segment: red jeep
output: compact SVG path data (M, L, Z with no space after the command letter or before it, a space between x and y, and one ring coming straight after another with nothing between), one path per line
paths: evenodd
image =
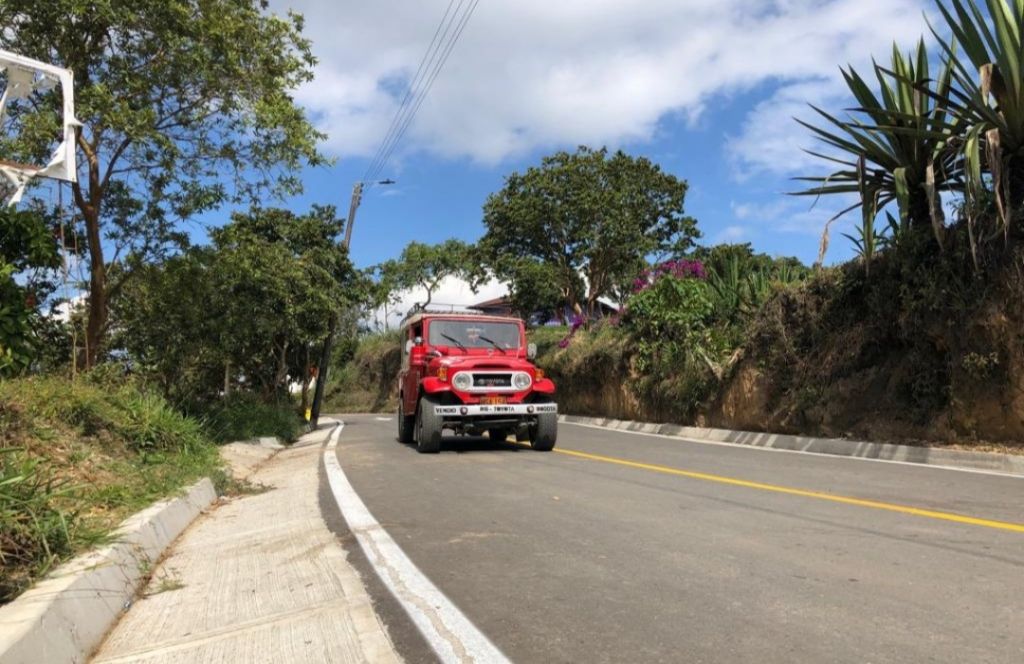
M533 344L526 346L524 322L515 318L463 313L434 313L421 311L408 316L401 325L403 349L399 381L398 440L404 443L415 442L420 453L435 453L440 450L442 431L448 429L463 435L479 435L486 431L493 442L503 441L513 432L520 441L529 441L534 450L550 451L555 445L557 433L557 406L553 398L556 386L531 362L537 350Z

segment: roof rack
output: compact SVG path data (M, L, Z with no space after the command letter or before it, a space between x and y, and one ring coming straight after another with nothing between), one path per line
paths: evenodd
M465 305L461 305L438 303L432 303L428 308L421 305L416 305L407 312L401 320L400 325L416 315L428 314L445 315L475 316L493 318L517 318L514 316L505 316L481 311L470 308Z

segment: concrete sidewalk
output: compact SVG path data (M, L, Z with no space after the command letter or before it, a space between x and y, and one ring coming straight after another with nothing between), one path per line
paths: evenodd
M178 541L165 561L155 570L145 598L138 601L112 631L93 660L95 664L118 662L246 662L396 662L400 660L371 605L370 598L342 548L321 517L317 499L321 445L330 433L328 429L309 434L259 468L250 481L272 487L269 491L229 500L199 519Z

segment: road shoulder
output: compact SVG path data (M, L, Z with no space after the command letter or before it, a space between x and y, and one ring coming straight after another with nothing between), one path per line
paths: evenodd
M142 598L131 608L105 641L93 662L220 662L224 661L271 662L400 661L357 573L348 560L347 553L324 522L318 504L318 475L321 446L330 431L317 431L304 437L295 445L277 454L250 477L251 482L265 491L225 501L187 530L164 562L153 571L152 579Z

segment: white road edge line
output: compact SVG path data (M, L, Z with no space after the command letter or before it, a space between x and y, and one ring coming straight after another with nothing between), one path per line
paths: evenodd
M508 663L508 659L414 564L368 510L349 482L337 458L337 443L344 426L342 421L333 431L323 455L328 481L335 500L351 530L378 576L409 616L442 662Z
M754 445L724 441L703 440L689 437L612 428L599 425L576 422L560 421L558 425L569 425L600 430L612 433L622 433L660 438L694 444L724 446L764 452L784 453L805 455L822 458L904 465L917 468L998 476L1016 479L1024 479L1019 474L983 469L936 465L889 459L823 453L810 451L765 447Z

